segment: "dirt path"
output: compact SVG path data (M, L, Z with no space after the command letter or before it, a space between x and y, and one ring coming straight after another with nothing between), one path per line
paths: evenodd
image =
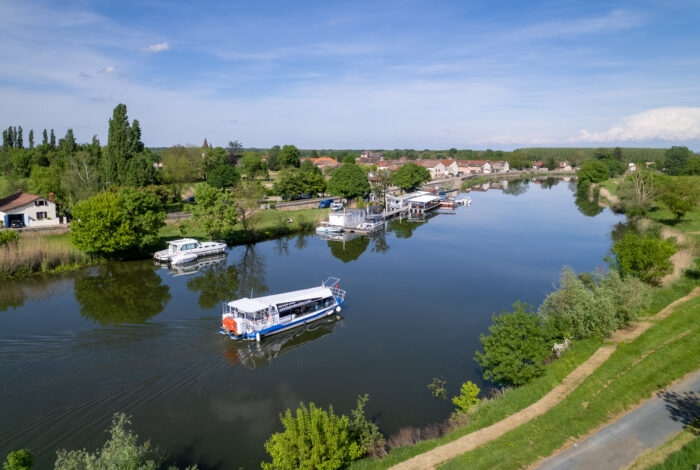
M572 372L556 387L535 403L503 420L464 436L454 441L436 448L393 466L392 469L400 470L431 469L466 452L500 437L507 432L543 414L558 404L614 352L621 341L631 341L637 338L656 322L667 317L674 312L677 306L700 295L700 287L698 287L684 297L675 301L647 321L637 323L628 328L618 331L610 338L609 343L601 347L587 360Z
M609 201L610 205L617 205L619 202L619 197L615 195L612 195L608 189L604 187L600 187L599 193L599 197L600 196L604 197Z

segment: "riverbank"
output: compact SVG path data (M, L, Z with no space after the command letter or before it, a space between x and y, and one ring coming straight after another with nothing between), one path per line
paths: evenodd
M665 348L668 342L694 335L688 333L678 336L685 330L678 325L698 326L700 300L697 279L686 277L667 287L655 290L650 307L640 322L617 332L606 342L591 340L577 342L572 349L548 365L545 375L522 387L508 391L497 399L488 401L471 416L468 424L439 438L397 448L382 460L364 459L352 465L351 469L384 469L403 462L398 468L427 468L453 458L446 468L520 468L529 464L540 455L548 455L565 442L556 433L548 434L545 429L556 429L569 419L574 419L592 428L605 419L610 410L625 410L662 386L654 377L654 368L662 368L660 362L666 357L670 364L664 371L669 383L691 370L684 366L684 361L697 365L697 339L685 339L683 347ZM601 391L600 386L591 388L591 376L614 377L622 371L626 375L633 367L635 372L624 379L632 381L619 389L623 392L617 395L606 392L605 402L590 406L592 410L602 407L604 411L589 416L576 408L587 409ZM600 364L581 368L585 373L573 388L567 386L565 378L580 372L579 366L585 361ZM583 389L587 399L570 403L570 397ZM532 447L550 449L549 453L531 454ZM510 443L513 432L523 441L516 446ZM685 297L688 301L679 306L677 300ZM552 396L558 396L560 401L552 402ZM627 347L635 337L633 349ZM695 342L696 346L688 346L687 341ZM527 457L518 458L514 454L520 453ZM545 402L550 402L548 407L542 408ZM445 445L445 453L439 449ZM501 446L494 450L491 446ZM422 458L430 454L426 461Z

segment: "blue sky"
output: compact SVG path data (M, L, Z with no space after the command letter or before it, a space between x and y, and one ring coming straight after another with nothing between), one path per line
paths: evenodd
M685 145L700 151L700 2L604 2L328 1L200 2L178 1L107 1L45 2L1 0L0 17L0 127L22 125L24 129L54 128L60 136L71 126L81 142L96 134L106 144L107 122L116 103L126 103L129 117L140 119L146 146L201 144L204 137L218 146L236 138L247 146L296 145L302 148L483 148L506 149L528 146L656 146Z

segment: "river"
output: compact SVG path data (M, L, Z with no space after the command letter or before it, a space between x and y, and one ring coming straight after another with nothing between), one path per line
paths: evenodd
M593 217L584 216L575 206L571 183L552 180L543 183L511 182L506 191L471 192L473 205L420 222L392 220L385 235L342 242L325 241L314 235L301 235L230 249L226 255L188 273L170 271L149 261L112 263L61 276L2 282L0 286L0 456L20 448L30 448L36 455L37 468L52 467L56 449L95 448L105 441L113 412L123 411L133 416L134 430L169 455L171 463L198 463L201 468L257 468L266 455L262 443L281 426L277 414L304 401L348 413L360 393L371 395L367 411L387 436L406 426L422 426L447 418L453 404L432 398L426 386L436 377L445 377L451 397L467 379L487 388L473 359L493 314L509 308L517 299L537 306L552 289L563 264L583 272L601 266L611 244L610 232L624 218L607 210ZM342 278L340 286L348 292L342 316L262 343L240 345L218 333L222 300L304 288L320 284L328 275Z

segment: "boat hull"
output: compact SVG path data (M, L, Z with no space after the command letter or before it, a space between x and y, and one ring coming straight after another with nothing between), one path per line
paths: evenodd
M219 328L219 332L233 339L244 340L256 340L279 333L290 330L294 328L308 324L326 317L334 313L343 304L342 300L336 298L336 305L299 317L287 323L282 323L254 332L237 335L232 332L228 333L222 328Z

